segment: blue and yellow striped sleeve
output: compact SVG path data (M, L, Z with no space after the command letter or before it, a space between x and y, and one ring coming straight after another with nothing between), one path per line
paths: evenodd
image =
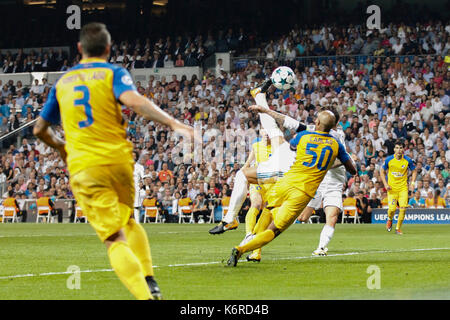
M40 115L43 119L52 124L59 124L60 122L60 113L59 104L56 97L56 83L51 89L47 98L47 100L43 108L40 113Z
M343 163L347 162L350 158L350 156L346 150L343 144L341 144L336 138L335 140L337 141L338 145L338 156L337 156L339 160Z
M125 92L131 90L135 91L137 90L134 84L130 74L125 68L118 68L114 70L113 83L113 92L116 99L119 100L120 95Z
M294 138L293 137L290 141L290 146L292 150L296 150L297 147L300 141L301 137L305 135L311 133L307 131L302 131L298 133L297 134Z
M413 169L414 171L416 167L414 161L410 158L407 156L405 156L405 158L408 162L408 168L412 171Z
M390 157L387 157L382 167L384 170L387 170L389 166L389 162L393 159L393 156L388 156Z

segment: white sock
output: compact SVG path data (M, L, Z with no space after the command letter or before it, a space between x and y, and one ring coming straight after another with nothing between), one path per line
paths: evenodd
M236 174L234 182L234 187L230 199L228 211L223 220L223 221L227 223L232 223L237 216L242 206L242 205L246 198L248 191L248 183L247 179L240 169Z
M140 221L140 210L138 209L134 209L134 218L137 224L138 223L139 225Z
M279 128L278 127L275 120L269 115L265 113L259 113L260 119L261 124L263 128L267 133L270 139L271 139L278 136L283 136L283 134ZM269 107L267 103L266 96L264 93L258 93L255 98L256 103L261 106L267 109L269 109Z
M254 98L257 104L267 109L269 109L269 107L267 102L265 93L258 93L255 98Z
M322 230L321 234L320 235L319 247L317 248L326 248L328 244L332 238L334 233L335 228L332 227L328 225L325 225Z

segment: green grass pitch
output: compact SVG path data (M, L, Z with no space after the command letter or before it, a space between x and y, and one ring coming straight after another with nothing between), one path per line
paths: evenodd
M238 229L214 236L208 234L211 224L145 224L151 246L156 278L166 300L245 300L356 299L450 299L450 225L403 225L404 236L386 232L383 225L368 225L338 224L327 257L312 257L311 252L316 248L322 226L318 224L295 224L263 249L263 254L261 263L240 261L235 268L224 267L233 246L239 244L244 235L244 224L240 225ZM0 299L45 299L134 299L111 270L105 249L89 224L0 224ZM80 289L68 289L67 284L71 274L66 272L71 264L80 267ZM368 278L376 275L367 271L371 265L379 268L379 289L368 289Z

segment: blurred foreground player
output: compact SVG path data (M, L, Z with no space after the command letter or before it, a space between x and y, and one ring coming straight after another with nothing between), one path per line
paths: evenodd
M75 198L102 242L106 245L109 259L112 267L121 281L138 300L162 299L160 290L154 278L150 248L145 230L133 218L134 190L132 145L126 138L126 123L122 117L121 104L126 105L147 119L166 125L176 132L188 138L193 138L193 129L172 118L153 103L138 93L127 70L113 65L106 62L110 54L111 38L106 26L100 23L89 23L81 29L78 49L82 56L80 63L66 72L55 84L50 91L47 101L34 128L34 134L48 145L56 149L67 163L70 174L70 182ZM66 141L58 137L51 128L51 124L58 124L61 119Z

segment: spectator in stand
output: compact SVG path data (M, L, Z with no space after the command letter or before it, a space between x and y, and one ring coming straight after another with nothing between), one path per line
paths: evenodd
M204 223L209 220L210 213L209 206L209 201L205 198L205 194L202 192L200 192L194 201L193 206L193 210L195 223Z
M184 61L181 54L179 54L178 53L177 58L175 62L175 67L184 67L185 62Z
M414 194L414 198L413 196L409 201L409 205L413 208L425 208L425 199L422 198L421 195L420 191L416 191Z
M446 207L446 203L444 199L439 195L441 194L440 190L435 190L434 195L433 192L429 192L428 195L427 199L425 200L425 204L426 208L444 208Z
M162 165L162 170L158 173L158 177L159 181L164 182L162 183L169 181L172 177L173 179L173 174L171 170L168 169L168 165L165 161Z

